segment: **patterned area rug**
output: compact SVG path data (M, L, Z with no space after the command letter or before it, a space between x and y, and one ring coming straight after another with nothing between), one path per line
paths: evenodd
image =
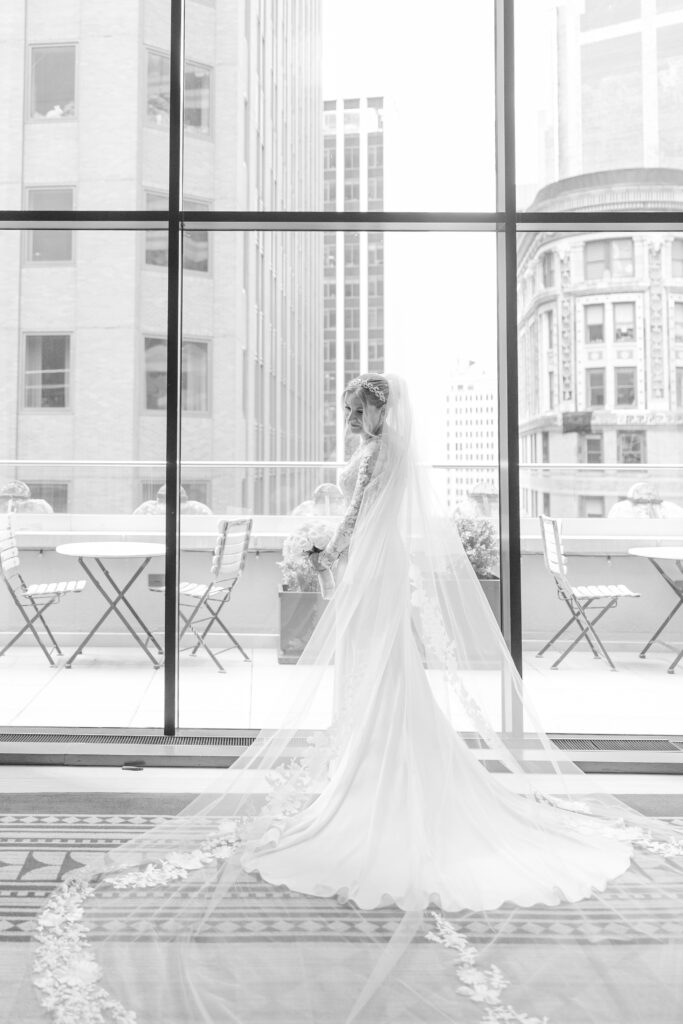
M95 863L103 853L163 822L188 802L188 796L129 796L117 794L35 795L9 798L18 810L0 815L0 942L13 943L29 941L35 916L49 894L72 870ZM215 920L215 940L263 941L263 919L249 912L261 905L267 888L273 909L269 922L269 933L280 940L310 938L334 940L342 931L347 939L353 938L359 921L342 904L281 890L273 901L273 890L254 877L245 875L236 900L231 902L230 918ZM610 900L622 909L638 907L638 921L656 935L683 938L683 906L676 909L651 897L644 901L636 873L630 872L627 881L611 885ZM509 942L532 943L570 937L579 928L586 933L586 910L564 910L561 925L552 909L537 906L516 914L507 929ZM666 809L680 812L667 817L683 829L682 797L648 799L642 797L627 799L641 811L661 814ZM489 928L497 933L510 913L503 908L489 915L489 922L461 920L459 926L473 942L485 942ZM377 910L358 932L358 941L366 941L369 927L377 938L391 931L397 912L391 908ZM615 915L606 915L596 908L592 919L593 941L616 937ZM656 857L639 856L649 875L657 872ZM30 804L38 809L34 814L23 809ZM86 808L96 808L100 813L87 813ZM107 927L110 934L115 924L109 920ZM149 813L151 807L167 813ZM636 941L643 942L642 932Z

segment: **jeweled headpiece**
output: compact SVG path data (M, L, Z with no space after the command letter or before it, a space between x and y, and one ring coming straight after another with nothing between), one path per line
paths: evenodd
M373 393L380 402L385 403L387 399L386 396L378 386L373 382L363 378L357 377L350 381L347 385L345 390L351 390L355 388L363 387Z

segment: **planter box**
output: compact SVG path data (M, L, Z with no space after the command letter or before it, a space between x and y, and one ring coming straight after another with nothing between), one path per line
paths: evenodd
M501 622L501 598L500 579L480 579L479 581L482 587L500 628Z
M279 593L279 622L280 626L278 660L279 664L296 664L325 608L327 603L319 592L281 591Z

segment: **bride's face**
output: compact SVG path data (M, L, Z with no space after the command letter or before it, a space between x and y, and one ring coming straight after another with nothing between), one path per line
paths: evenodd
M380 409L370 404L365 405L357 392L346 394L344 404L344 411L347 428L351 433L369 437L377 435L380 431L382 416Z
M349 393L345 396L344 405L344 412L346 424L350 432L356 434L363 433L363 422L364 406L360 398L357 393Z

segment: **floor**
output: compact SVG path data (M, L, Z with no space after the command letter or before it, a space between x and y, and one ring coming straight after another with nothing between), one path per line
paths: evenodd
M0 661L0 728L159 728L162 721L163 673L146 664L138 649L119 647L87 649L71 669L51 668L37 648L21 647L10 651ZM549 732L609 733L683 735L683 664L672 676L665 671L672 655L660 650L641 660L630 652L614 652L616 672L587 653L574 652L558 670L550 670L550 656L538 660L531 651L524 658L525 695L533 704L542 727ZM245 662L236 650L221 656L227 672L220 674L207 657L182 655L180 661L180 725L187 729L263 728L279 725L304 672L300 667L277 664L277 652L271 648L248 649L251 662ZM494 673L476 672L468 679L487 713L497 725L500 713L500 689ZM317 700L311 704L305 726L325 725L325 703L331 689L331 678Z

